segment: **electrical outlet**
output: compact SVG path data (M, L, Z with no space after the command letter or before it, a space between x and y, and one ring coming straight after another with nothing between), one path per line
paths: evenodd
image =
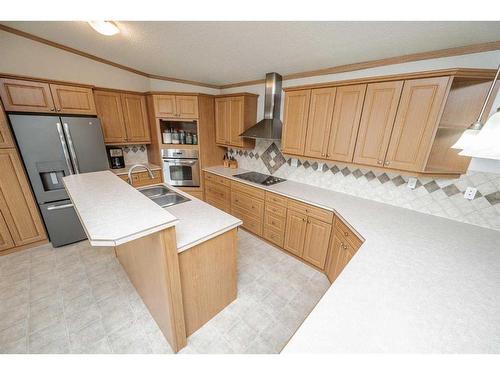
M416 187L417 182L417 178L411 177L410 177L407 184L408 188L413 189L417 188Z
M292 158L291 161L291 166L296 167L298 166L298 159L294 158Z
M477 188L471 187L467 187L465 192L464 194L464 198L469 200L473 200L477 192Z

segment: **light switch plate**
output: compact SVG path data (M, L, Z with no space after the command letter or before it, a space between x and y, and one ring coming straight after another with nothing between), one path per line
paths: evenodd
M477 192L477 188L471 187L467 187L465 192L464 194L464 198L469 200L473 200Z
M294 158L292 158L291 161L291 166L296 167L298 166L298 159Z
M417 188L416 187L417 182L417 178L411 177L410 177L407 184L408 188L413 189Z

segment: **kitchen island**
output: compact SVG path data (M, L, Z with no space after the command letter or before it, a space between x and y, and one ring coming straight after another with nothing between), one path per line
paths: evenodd
M210 167L206 171L219 176L332 211L351 225L365 240L361 247L284 348L283 353L500 353L500 300L497 295L500 285L500 232L381 203L289 180L272 186L262 186L233 177L248 170Z
M162 208L140 192L109 171L66 176L64 184L90 242L91 246L113 246L117 257L175 353L184 347L189 336L236 298L236 231L241 221L179 190L167 187L191 200L168 208Z

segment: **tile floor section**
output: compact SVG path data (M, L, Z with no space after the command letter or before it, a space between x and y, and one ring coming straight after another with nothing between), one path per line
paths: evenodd
M0 257L0 353L172 353L171 349L114 255L113 248L93 248L86 241L56 249L48 245ZM188 345L180 353L279 353L289 339L330 285L325 276L241 229L238 236L238 298L204 326L188 338Z

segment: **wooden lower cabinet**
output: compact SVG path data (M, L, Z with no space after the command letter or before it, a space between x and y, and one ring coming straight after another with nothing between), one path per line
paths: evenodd
M34 199L26 176L24 172L22 164L15 149L0 149L0 212L2 216L2 222L0 226L4 227L3 223L6 224L13 242L16 247L44 240L47 238L45 232L44 226L39 213L37 205ZM2 228L2 243L4 247L10 242L6 235L5 228Z
M3 216L0 211L0 251L6 250L14 247L15 245L4 218L3 217Z
M162 183L163 181L161 170L154 170L153 173L154 178L151 178L148 172L140 172L132 173L132 187L139 187L156 184ZM117 176L128 183L128 175L127 174L123 175Z
M324 267L327 255L331 231L331 225L313 218L308 218L304 249L302 256L303 259L321 269L325 268Z
M306 232L307 226L307 215L301 213L293 210L288 210L287 216L285 237L284 240L284 248L288 251L297 256L301 257L303 251Z

